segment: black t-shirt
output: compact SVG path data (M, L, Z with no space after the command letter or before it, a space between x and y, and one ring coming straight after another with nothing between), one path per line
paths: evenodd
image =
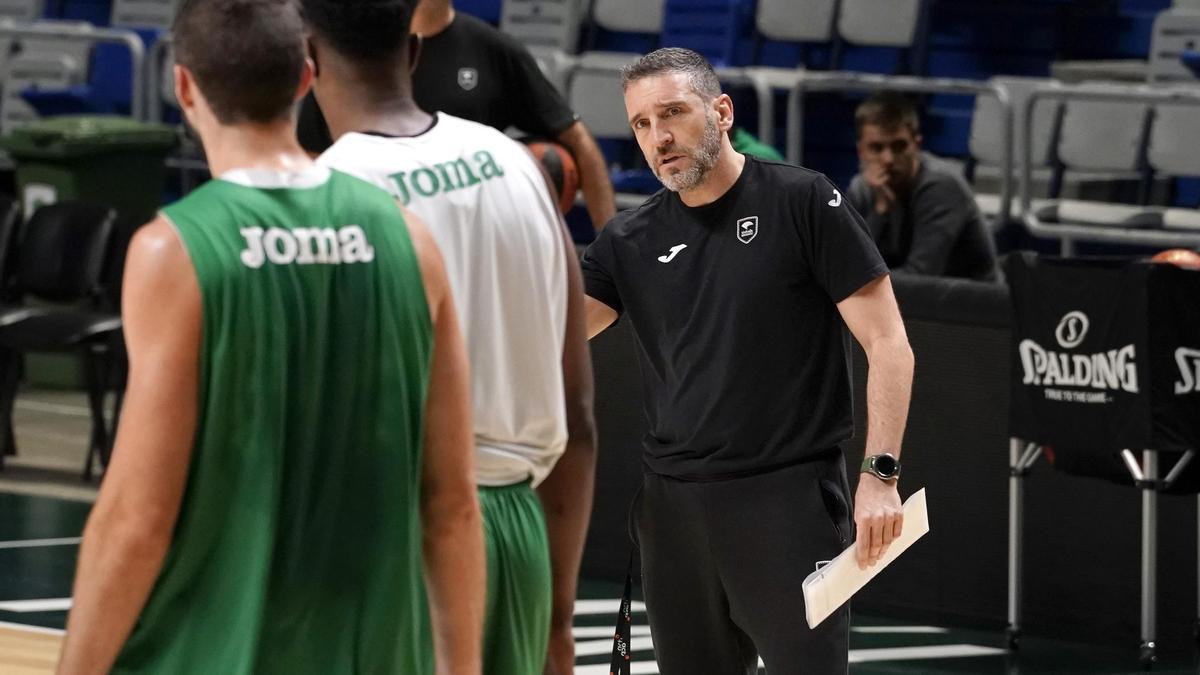
M418 106L428 112L441 112L491 126L502 131L514 127L530 136L553 139L575 122L577 117L554 86L543 74L527 49L513 38L473 16L459 12L448 27L436 35L424 39L413 79L413 97ZM302 146L310 152L321 153L332 144L327 126L311 92L301 106L298 134Z
M824 176L809 170L747 157L743 172L728 192L711 204L694 208L684 205L676 194L663 189L640 207L617 215L585 253L583 267L587 294L630 318L637 338L649 429L644 439L646 465L653 473L694 480L736 477L804 461L853 435L849 369L849 336L835 304L888 271L858 214Z
M576 116L562 96L546 78L527 49L513 38L475 17L459 12L450 26L436 35L424 39L413 81L415 100L422 109L431 112L439 111L488 125L503 131L513 126L526 134L552 139L575 122Z

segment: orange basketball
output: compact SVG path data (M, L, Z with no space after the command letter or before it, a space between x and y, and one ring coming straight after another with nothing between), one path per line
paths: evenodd
M531 141L527 145L534 156L546 170L554 187L552 196L562 214L567 213L573 205L579 186L579 178L577 166L571 154L562 146L554 142L542 141Z
M1200 270L1200 254L1193 250L1176 248L1162 251L1154 255L1151 260L1157 263L1166 263L1173 264L1181 268L1192 270Z

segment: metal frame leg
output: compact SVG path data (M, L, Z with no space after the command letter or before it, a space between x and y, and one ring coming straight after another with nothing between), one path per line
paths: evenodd
M1031 443L1025 443L1015 437L1010 439L1010 484L1009 519L1008 584L1008 624L1006 630L1006 642L1008 649L1014 650L1018 647L1020 635L1021 592L1023 571L1023 547L1022 543L1024 510L1023 505L1023 480L1042 453L1042 446Z
M1121 456L1128 470L1142 492L1143 509L1142 518L1141 615L1141 633L1140 660L1144 668L1149 669L1157 661L1156 644L1157 543L1159 472L1158 453L1153 450L1143 450L1143 461L1140 467L1132 450L1126 449L1121 452ZM1183 461L1177 468L1187 462Z
M1023 525L1023 509L1022 476L1018 471L1022 443L1016 438L1010 438L1010 481L1008 573L1008 622L1006 630L1006 641L1009 649L1016 649L1020 630L1019 625L1022 571L1021 566L1021 537Z
M801 165L803 161L804 107L805 94L802 81L795 85L788 95L787 99L786 140L786 158L789 163Z
M1143 665L1149 668L1156 660L1156 618L1158 514L1158 453L1153 450L1143 450L1143 472L1146 480L1142 483L1143 499L1142 564L1141 615L1141 650L1140 659Z
M106 469L109 441L109 435L104 408L104 402L107 389L106 380L109 374L106 355L99 353L100 348L96 346L87 346L83 352L88 400L91 415L92 429L82 479L86 482L92 480L94 463L98 459L101 470Z
M21 357L18 353L5 349L0 352L0 472L4 469L5 460L6 456L16 455L16 449L12 414L19 385L21 361Z
M758 114L759 136L762 141L768 145L774 145L775 135L774 90L764 78L752 74L750 78L759 108Z

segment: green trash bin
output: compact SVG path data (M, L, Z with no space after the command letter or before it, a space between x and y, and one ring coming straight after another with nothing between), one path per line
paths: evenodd
M17 186L26 218L42 205L69 200L78 200L111 206L117 210L124 223L142 224L151 220L160 205L165 186L165 157L178 140L175 129L167 125L142 122L126 117L86 115L66 115L39 120L17 129L0 140L0 145L15 161Z
M26 219L41 206L67 200L76 200L114 207L119 214L118 231L126 233L153 218L162 201L166 178L165 157L177 142L176 130L166 125L140 122L126 117L86 115L69 115L42 119L17 129L0 140L0 147L14 160L16 185ZM81 365L76 355L56 354L29 354L26 359L26 381L33 386L76 389L82 385Z

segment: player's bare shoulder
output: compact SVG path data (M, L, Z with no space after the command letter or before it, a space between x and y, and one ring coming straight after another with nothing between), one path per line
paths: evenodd
M185 247L173 223L165 216L160 214L154 219L137 230L130 243L127 258L127 274L145 274L152 273L156 275L193 274L192 263Z
M427 298L432 321L437 321L437 312L443 298L450 292L443 257L425 221L412 211L398 204L415 252Z

